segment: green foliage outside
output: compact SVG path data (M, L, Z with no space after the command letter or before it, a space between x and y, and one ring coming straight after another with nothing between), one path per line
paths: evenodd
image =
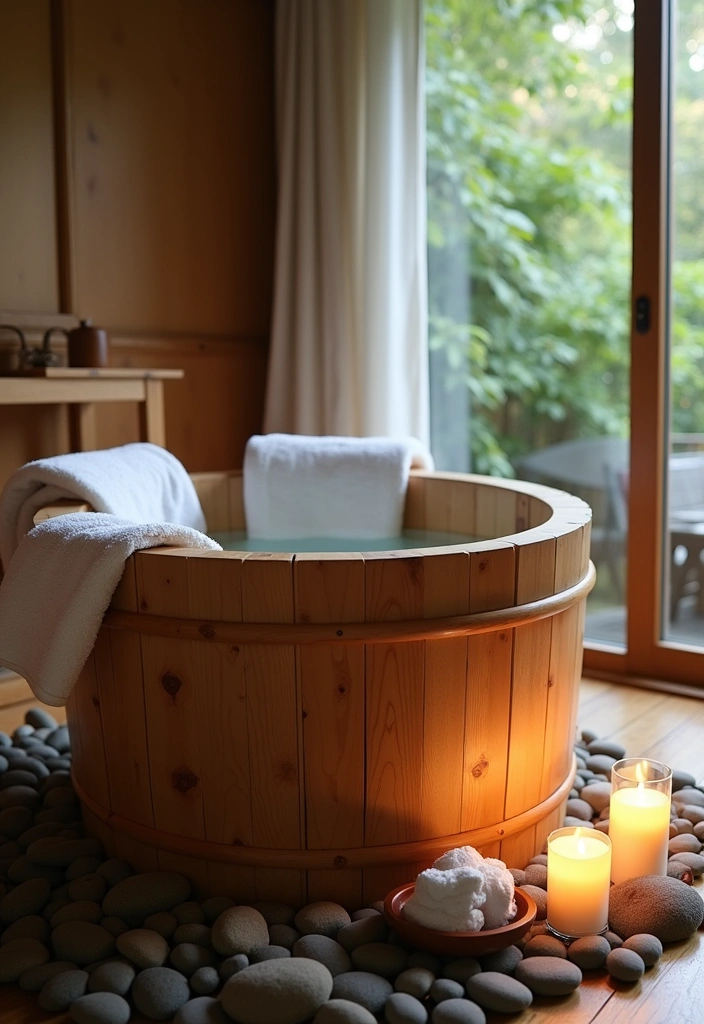
M471 410L461 428L468 432L474 472L513 476L515 459L552 443L580 436L628 436L631 208L632 18L627 0L426 0L429 300L432 372L441 377L443 393L468 388ZM704 75L692 72L684 46L678 63L676 176L679 196L673 287L672 431L704 433L704 197L701 137L704 124ZM683 26L682 37L704 28L704 1L682 1L692 25Z

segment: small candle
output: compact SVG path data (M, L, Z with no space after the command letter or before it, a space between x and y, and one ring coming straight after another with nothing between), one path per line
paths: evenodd
M611 845L608 835L587 827L566 827L552 832L548 838L548 900L547 921L549 929L561 937L571 938L602 932L607 928L610 883Z
M612 769L612 791L609 816L609 833L612 843L612 881L616 883L645 875L666 875L667 871L672 777L670 769L661 763L645 759L625 759L616 763Z

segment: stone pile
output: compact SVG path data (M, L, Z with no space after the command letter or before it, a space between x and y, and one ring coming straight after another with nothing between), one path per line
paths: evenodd
M11 737L0 732L0 983L16 984L35 995L47 1015L68 1011L74 1024L127 1024L137 1012L149 1020L189 1024L421 1024L485 1024L487 1013L519 1014L538 997L564 998L580 985L584 972L605 970L619 982L636 983L661 957L664 943L686 938L703 922L704 906L698 892L686 885L703 872L704 793L690 776L677 772L673 808L671 875L627 881L613 888L607 936L587 936L567 946L547 932L547 857L541 853L525 869L511 869L516 882L535 898L539 911L533 929L517 944L483 958L442 958L405 946L388 928L381 903L350 914L336 903L318 901L299 910L274 902L239 907L227 896L195 901L188 879L174 872L135 873L125 861L107 857L99 842L83 834L79 805L70 782L69 733L44 711L34 709ZM577 747L578 775L568 804L569 822L608 829L609 773L612 762L624 756L622 748L584 732Z

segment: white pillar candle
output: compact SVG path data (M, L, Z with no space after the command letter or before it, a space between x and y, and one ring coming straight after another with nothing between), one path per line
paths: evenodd
M548 836L548 898L547 921L551 930L565 937L575 937L602 932L607 928L611 861L611 845L608 835L586 827L565 827L555 831Z
M616 763L612 770L612 791L609 816L609 833L612 843L612 868L611 879L615 883L646 875L667 875L671 793L671 770L658 762L641 759L627 759Z

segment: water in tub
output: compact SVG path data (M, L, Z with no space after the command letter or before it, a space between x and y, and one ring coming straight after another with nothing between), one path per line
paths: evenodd
M286 539L276 540L249 538L245 531L232 531L212 532L210 536L226 550L288 552L323 552L378 551L446 546L471 543L480 539L479 537L441 531L407 529L399 536L379 539L341 538L328 537L322 538Z

